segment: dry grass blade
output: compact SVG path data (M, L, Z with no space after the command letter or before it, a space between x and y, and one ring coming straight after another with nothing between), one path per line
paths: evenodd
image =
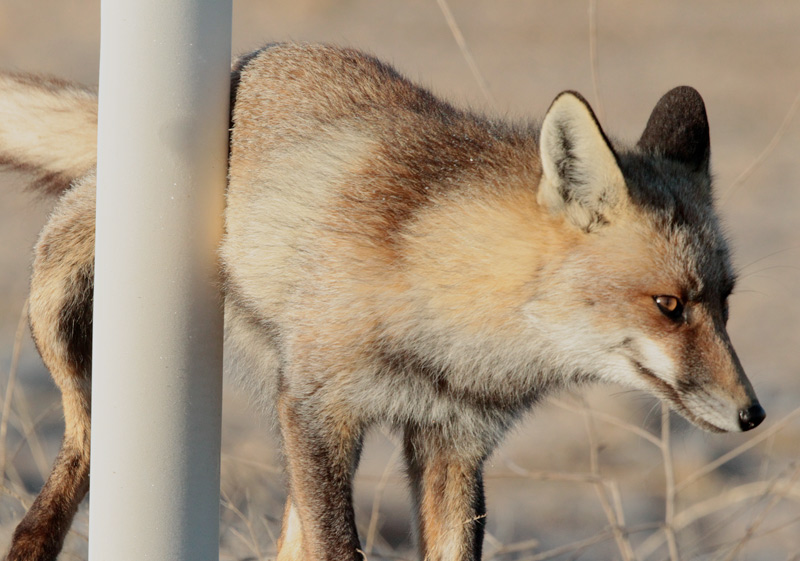
M620 521L621 527L622 525L629 536L630 530L627 526L624 516L624 511L623 509L621 495L617 481L613 480L603 480L603 484L610 495L612 503L616 513L617 519ZM631 554L635 559L635 554L631 553Z
M546 561L568 553L573 553L585 550L592 546L613 538L613 531L607 530L590 537L537 554L521 558L516 561Z
M624 517L621 507L615 509L609 496L608 487L604 485L599 466L599 452L600 446L594 421L593 412L584 401L582 411L590 446L590 470L595 479L595 491L610 525L613 536L622 557L623 561L633 561L635 556L626 532Z
M373 502L365 546L365 550L366 554L371 554L375 541L379 517L380 507L384 492L390 479L389 477L395 467L397 461L401 452L401 446L396 445L384 469L380 480L376 486L373 495Z
M490 474L485 477L488 479L501 479L519 477L539 481L581 482L594 484L601 480L595 474L587 473L568 473L556 471L534 470L529 470L520 466L508 458L503 458L503 464L512 472L507 474Z
M26 299L22 307L15 334L12 356L3 404L2 415L0 419L0 484L4 485L7 459L7 441L6 443L8 424L15 385L23 336L26 324L28 305L28 300Z
M30 504L28 500L20 494L10 488L3 482L2 486L0 486L0 494L3 494L13 498L26 510L29 508Z
M632 433L649 442L660 449L662 441L657 437L644 429L608 414L598 411L592 411L595 419L611 424ZM568 411L578 413L582 411L581 407L574 406L560 399L551 398L548 402Z
M789 109L785 115L778 129L768 144L749 166L737 177L728 189L723 200L723 204L726 204L732 196L749 178L757 168L761 166L778 144L785 134L795 115L800 107L800 92L798 92Z
M733 459L771 437L784 428L796 417L800 416L800 406L785 416L785 417L768 429L713 461L707 464L687 477L676 485L676 492L679 492L708 474L712 472L720 466Z
M44 481L48 477L50 470L37 430L42 422L49 416L62 409L60 401L54 401L35 418L31 420L27 405L27 400L21 386L16 388L17 395L14 401L17 408L17 429L23 435L10 457L13 458L27 445L33 456L40 476ZM11 467L7 465L7 469Z
M241 457L226 453L222 453L221 459L225 461L229 461L234 463L258 468L264 472L272 474L282 475L285 471L280 467L273 464L269 464L246 458Z
M486 561L493 558L498 554L498 550L504 549L505 545L499 540L490 532L487 529L484 534L484 547L487 551L487 546L494 548L495 551L489 555L484 554Z
M800 466L795 466L794 470L784 489L777 490L775 489L777 482L772 482L768 490L768 494L772 496L770 501L761 512L757 518L748 526L744 534L741 538L728 552L717 557L721 561L732 561L754 535L759 527L763 524L767 516L786 496L793 487L800 476Z
M15 422L17 428L22 434L22 438L11 457L15 456L25 445L29 448L40 476L42 480L46 480L50 472L51 465L45 452L37 430L39 426L48 416L61 409L61 400L55 400L35 418L32 417L29 406L29 402L21 385L15 387L16 396L14 400Z
M249 536L245 536L235 528L230 527L229 531L243 542L259 561L263 559L255 529L251 521L230 499L226 492L221 491L223 501L222 502L223 506L237 516L244 524L248 531ZM249 503L249 496L246 495L246 499Z
M497 104L495 99L489 90L487 83L474 60L458 25L446 0L437 0L440 9L460 50L462 55L479 87L484 98L489 105L496 108Z
M675 514L672 524L674 531L678 532L690 526L703 518L730 508L735 505L749 500L762 499L774 493L779 493L782 498L790 498L800 503L800 485L795 484L785 477L777 477L770 481L758 481L737 486L713 497L696 503ZM662 533L654 533L638 547L636 552L640 559L648 559L666 540L666 535Z
M595 99L594 108L597 116L600 122L604 122L604 111L599 89L598 65L597 42L597 0L589 0L589 36L590 62L593 91Z
M536 539L531 539L507 544L498 544L497 549L490 555L485 558L485 561L490 561L501 555L512 553L517 553L535 549L539 546L540 542Z
M262 524L266 531L272 545L277 551L278 537L274 533L270 525L270 521L280 524L282 520L278 519L273 519L269 516L265 516L261 518Z
M767 496L776 488L780 488L782 497L793 499L800 505L800 486L791 484L788 480L782 479L775 482L771 481L758 481L737 486L721 494L712 497L704 501L698 502L678 513L675 518L674 523L677 530L687 527L700 519L717 512L725 510L738 503Z
M680 556L674 522L676 497L677 493L675 484L674 465L671 450L670 415L669 406L665 403L661 403L661 409L662 413L661 418L661 429L662 433L661 444L661 449L664 466L665 484L665 518L664 531L671 561L680 561Z

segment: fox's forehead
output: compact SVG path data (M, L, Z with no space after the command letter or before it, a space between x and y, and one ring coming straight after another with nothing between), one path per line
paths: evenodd
M690 301L717 301L728 296L733 290L735 282L735 274L731 265L730 254L726 241L717 224L710 224L695 225L687 223L678 223L666 227L660 226L662 234L670 254L671 272L675 276L684 297Z
M715 299L726 296L733 290L735 279L728 243L716 211L711 193L711 179L708 173L689 170L686 166L661 158L648 157L637 154L623 154L619 158L632 203L643 216L656 237L662 241L661 247L668 257L666 262L671 264L672 273L689 300Z

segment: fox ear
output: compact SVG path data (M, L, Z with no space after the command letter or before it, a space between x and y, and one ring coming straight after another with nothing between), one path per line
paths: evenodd
M563 92L554 100L543 121L540 139L540 151L543 174L538 194L538 201L555 213L563 212L574 225L588 232L611 221L614 210L627 195L625 182L614 152L589 105L583 97L574 92Z
M710 143L709 126L705 106L702 98L696 90L688 86L680 86L669 91L658 101L650 117L643 133L637 145L642 150L674 160L690 166L694 171L708 172L710 155Z

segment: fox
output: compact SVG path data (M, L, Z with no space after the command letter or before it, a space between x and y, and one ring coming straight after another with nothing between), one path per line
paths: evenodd
M220 288L224 298L226 352L237 359L231 375L278 432L286 474L287 498L277 554L278 561L362 560L353 507L353 482L366 432L380 423L401 435L419 558L428 561L480 561L487 513L483 481L483 466L511 427L532 408L556 392L601 382L618 384L654 395L699 428L713 432L741 432L756 428L766 417L726 331L729 298L736 281L729 245L715 206L710 167L710 133L704 100L694 88L680 85L658 100L639 139L631 144L607 137L588 101L574 90L557 94L542 120L512 123L453 106L369 54L329 44L274 43L238 59L231 68L232 102L224 236L219 246ZM94 90L54 78L0 73L0 164L30 174L33 188L58 200L34 247L28 317L34 342L62 395L66 431L50 476L13 534L7 561L54 561L89 483L97 97Z

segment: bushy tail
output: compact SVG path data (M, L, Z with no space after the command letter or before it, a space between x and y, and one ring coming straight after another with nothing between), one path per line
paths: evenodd
M68 187L73 180L85 174L96 164L97 98L95 93L78 85L56 79L24 74L0 73L0 167L32 173L35 177L34 188L49 194L58 194Z

